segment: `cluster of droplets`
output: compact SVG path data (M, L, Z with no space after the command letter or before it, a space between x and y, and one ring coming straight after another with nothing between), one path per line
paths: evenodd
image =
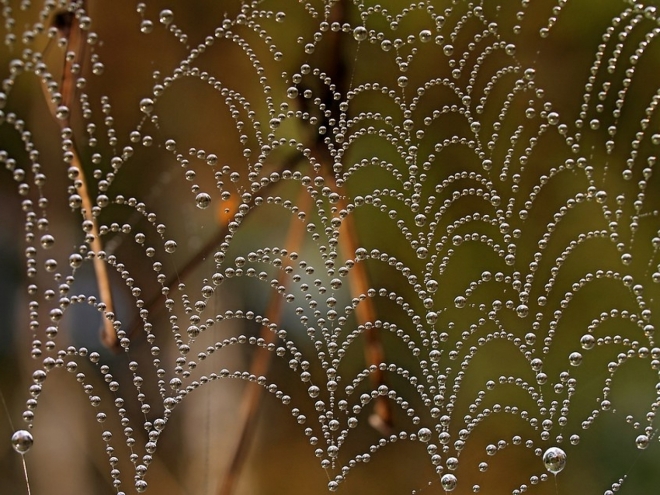
M647 150L660 144L651 124L660 99L657 92L645 107L620 176L633 187L611 184L613 163L600 164L599 146L613 158L630 87L642 59L660 33L656 9L633 3L613 20L596 52L577 121L568 123L548 98L536 69L520 62L519 37L530 2L522 0L511 27L485 7L457 1L443 10L424 0L396 12L355 1L357 24L338 19L331 3L322 11L301 1L305 14L319 26L309 37L297 37L300 53L285 54L269 33L270 24L286 22L287 13L261 10L256 2L243 2L234 18L227 17L195 47L170 8L154 12L144 1L136 6L142 35L165 29L187 52L170 72L154 71L152 92L138 101L139 121L122 146L109 95L91 102L83 62L99 77L106 70L94 48L99 40L82 2L47 2L20 39L26 50L11 62L0 95L0 120L18 135L28 156L24 165L3 149L0 159L23 199L32 355L40 363L34 371L23 418L30 430L48 373L61 368L75 375L102 425L107 421L109 396L131 453L137 492L147 490L146 474L161 435L176 407L193 391L215 380L236 379L258 384L289 408L331 479L327 487L335 492L351 471L387 445L403 441L421 442L443 490L453 492L462 481L458 462L478 427L503 414L518 417L535 433L486 444L487 459L510 447L524 446L539 458L540 473L528 478L532 486L559 474L567 464L567 452L602 415L617 411L611 390L624 363L638 359L655 372L660 368L660 351L654 339L652 283L660 283L660 229L647 241L643 239L657 215L648 191L657 157ZM180 263L177 241L146 199L117 193L114 183L140 148L161 147L168 152L199 211L221 204L223 224L210 256L212 268L199 280L181 280L174 266ZM29 72L38 77L60 126L61 160L67 166L69 208L82 216L83 241L58 264L55 237L49 224L45 169L29 124L5 107L20 76ZM160 99L185 77L201 81L220 96L237 129L241 158L226 164L220 150L185 145L161 132ZM144 364L129 360L132 383L122 384L97 352L58 343L59 326L70 307L83 304L94 307L116 333L118 349L129 354L143 340L149 348L159 397L147 396ZM224 369L201 375L202 363L241 345L263 350L284 361L307 395L293 397L266 376ZM281 208L308 236L312 249L261 245L233 255L244 222L270 205ZM100 296L72 293L79 268L99 260L116 271L130 293L139 317L129 326ZM214 311L214 298L244 278L290 306L301 332L254 310L238 308ZM256 102L200 66L207 53L226 43L237 45L253 71L262 95ZM64 50L76 88L91 165L79 163L71 108L36 43L44 35ZM629 300L619 308L605 309L578 331L562 318L589 288L602 282L620 286ZM603 371L603 390L588 416L574 420L571 414L585 362L599 350L619 349ZM342 367L356 343L387 331L414 365L398 365L399 353L368 363L351 378ZM474 361L499 345L508 345L525 367L519 375L490 370L491 378L475 393L468 384ZM566 267L586 249L601 242L611 244L618 257L565 283ZM644 418L627 414L638 450L646 449L656 434L654 419L660 403L660 385L655 385L656 396ZM149 262L153 280L138 280L111 240L130 237ZM375 426L383 437L350 460L341 451L352 430L365 423ZM348 76L317 57L324 45L340 41L356 55ZM481 249L490 268L462 278L454 270L472 249ZM374 53L395 70L381 81L359 70L366 53ZM91 50L84 61L71 51L66 31L74 17ZM113 431L102 431L115 488L122 489ZM376 411L382 402L400 410L410 424L379 425ZM270 65L258 60L264 44L274 63L302 59L297 68L271 75ZM226 336L223 330L229 321L257 323L262 333ZM524 405L490 400L504 387L517 388L528 400ZM97 367L109 392L96 390L80 367L82 359ZM17 453L26 454L34 442L31 432L20 428L10 440ZM427 49L440 61L433 77L420 76L417 65ZM356 220L360 214L393 229L395 242ZM548 38L566 2L561 0L537 35ZM367 276L373 269L388 273L396 285L372 286ZM152 318L158 305L168 312L169 334L153 326ZM591 224L572 235L572 218L580 211L591 212ZM542 164L548 139L562 144L552 164ZM648 32L627 57L630 33L643 27ZM88 204L83 170L89 167L96 194ZM125 389L137 398L141 417L130 417ZM556 351L565 333L575 334L568 353ZM568 176L573 184L565 195L549 196ZM362 142L380 142L392 152L371 148L363 158ZM178 352L171 363L162 356L169 338ZM608 320L618 320L626 330L607 336ZM98 152L101 126L113 153ZM8 20L6 44L19 43ZM296 156L274 166L278 151ZM141 447L134 427L144 429L147 441ZM390 375L406 386L398 390L387 383ZM409 31L407 22L416 16L424 21ZM389 104L368 109L369 98ZM97 240L109 240L105 249L94 249ZM159 292L150 302L149 287L155 284ZM314 404L311 418L301 403ZM478 471L487 472L489 461L481 461ZM527 492L526 482L511 492ZM201 345L208 333L216 342ZM393 321L399 311L406 324ZM367 422L361 414L374 411Z

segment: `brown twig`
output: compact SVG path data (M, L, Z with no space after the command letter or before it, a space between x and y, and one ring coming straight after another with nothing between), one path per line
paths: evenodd
M218 495L231 495L238 481L255 433L259 407L263 392L262 387L252 385L247 387L243 395L239 415L241 420L240 433L232 459L226 474L221 481L217 491ZM272 353L263 347L256 347L250 366L250 374L258 377L267 373L271 360ZM297 251L304 241L304 223L293 219L290 224L286 239L286 249L290 252ZM266 313L267 318L271 321L280 321L282 309L282 298L278 292L271 297ZM266 344L272 343L274 339L273 331L262 325L259 336L264 339ZM301 208L305 211L309 206L311 198L303 188L301 192ZM286 286L288 278L282 284Z
M177 288L177 281L184 280L202 263L208 259L216 250L218 245L222 243L229 232L228 227L228 221L221 220L220 225L216 233L172 276L165 281L164 286L170 289L167 296L161 291L157 292L145 303L144 307L152 317L164 308L163 302L167 297L171 297L172 290ZM278 171L281 172L284 170L292 168L300 161L300 155L294 154L285 160ZM128 337L133 338L140 327L142 321L142 317L138 315L132 323L128 332ZM255 199L256 195L253 195L251 200L247 204L249 208L243 216L243 221L245 221L254 209ZM269 183L260 190L262 194L266 193L275 183Z
M393 418L391 405L387 397L379 395L374 405L374 412L369 418L369 424L383 435L390 435L393 429ZM375 328L369 328L364 331L365 341L365 359L368 364L377 364L383 362L385 356L381 340ZM367 283L369 279L364 263L354 263L348 278L352 297L359 297L367 293L369 287ZM339 244L344 251L344 256L348 257L353 255L357 247L357 232L353 218L350 214L344 219L343 224L345 230L344 235L339 235ZM357 319L359 324L375 321L376 313L372 299L368 297L360 301L355 310ZM375 388L385 383L384 372L377 366L375 371L369 375Z
M75 15L70 12L61 12L54 15L53 25L67 41L67 51L76 54L73 58L66 57L64 63L61 79L61 109L56 106L45 84L42 87L47 104L53 117L62 129L70 127L70 112L74 100L76 87L73 68L74 64L81 65L84 56L85 44L85 38ZM72 157L70 164L79 171L75 183L76 189L82 201L82 213L85 220L91 222L91 248L96 255L104 249L99 233L97 220L93 212L93 203L91 199L83 166L78 152L74 144L71 149ZM113 313L113 297L106 264L102 259L95 255L93 259L93 263L100 297L106 307L106 312ZM120 351L117 335L111 320L104 317L100 333L100 339L105 346L116 352ZM82 1L82 8L86 8L86 2Z
M371 426L382 434L387 436L391 433L393 424L391 404L385 396L378 396L375 403L374 412L369 419ZM365 359L368 364L377 364L384 361L384 353L381 340L376 329L370 328L365 331ZM350 88L352 76L348 71L344 58L340 56L335 57L329 71L331 79L336 82L337 91L344 96ZM344 234L339 236L339 244L346 258L353 256L358 245L358 237L353 216L349 215L343 220ZM351 271L348 280L352 297L358 297L367 293L369 277L363 263L356 263ZM356 315L359 325L375 320L376 314L373 302L369 297L360 302L356 309ZM338 0L333 7L332 20L343 25L346 21L346 0ZM345 39L341 34L332 32L330 41L332 54L341 54L345 52L343 44ZM371 381L375 388L385 383L384 374L378 366L376 371L370 375ZM326 105L333 109L335 115L339 110L339 102L329 91L326 97ZM328 175L327 180L334 181L334 177ZM344 200L341 207L345 207Z

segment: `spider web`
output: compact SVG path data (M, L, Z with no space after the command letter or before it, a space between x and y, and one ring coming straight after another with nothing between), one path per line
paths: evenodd
M4 34L0 161L4 164L2 195L21 225L10 244L24 251L15 350L30 383L20 385L24 426L13 425L12 442L34 479L41 467L29 461L55 426L39 428L40 416L51 414L62 381L74 382L89 406L75 401L63 409L97 423L89 446L104 458L101 489L119 493L144 492L160 456L177 459L177 430L183 427L177 412L195 400L205 419L197 426L207 452L219 432L236 430L219 475L211 475L207 458L203 493L233 493L262 407L290 412L305 453L327 476L327 490L362 490L356 479L373 462L404 466L407 474L384 485L385 492L596 493L651 489L635 466L652 470L659 391L660 348L654 343L655 304L660 278L656 150L660 142L656 112L660 97L656 67L660 21L655 6L633 1L549 2L386 1L121 2L49 1L3 2ZM277 430L292 421L276 414L267 428ZM605 472L585 475L584 468L596 462ZM220 393L222 417L208 404ZM53 381L53 397L39 408Z

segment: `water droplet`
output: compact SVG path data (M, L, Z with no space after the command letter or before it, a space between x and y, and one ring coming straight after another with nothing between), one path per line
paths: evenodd
M73 268L77 268L81 266L83 262L83 258L80 254L74 253L69 256L69 265Z
M593 348L595 344L595 338L592 334L586 334L581 337L580 342L583 349L588 350Z
M287 97L291 99L293 99L297 98L299 93L297 87L293 86L292 86L287 89Z
M565 452L561 449L557 447L549 447L543 454L542 459L544 464L547 471L553 474L557 474L563 470L566 464L566 456Z
M49 234L46 234L41 237L40 243L41 241L41 246L45 249L49 249L53 247L55 242L55 240L53 236Z
M139 105L141 111L147 115L151 114L154 108L154 103L152 99L148 98L142 98Z
M17 430L12 436L11 440L12 446L17 453L23 454L27 453L33 445L33 438L32 434L28 431L24 430Z
M645 449L648 447L649 443L649 437L646 435L641 435L637 436L635 442L637 448L641 450Z
M419 38L421 42L426 43L430 42L432 40L433 36L431 31L429 30L421 30L419 34Z
M164 246L167 253L173 253L175 252L177 247L177 243L176 242L172 240L169 240L165 242Z
M353 35L356 41L360 42L366 40L368 36L368 30L363 26L357 26L353 31Z
M69 109L67 106L61 105L56 108L56 117L60 120L66 120L69 116Z
M160 12L159 16L159 20L162 24L167 25L169 25L173 20L173 12L169 9L165 9Z
M457 296L454 300L454 304L456 308L464 308L467 302L466 298L462 296Z
M432 435L432 431L428 428L421 428L418 432L418 436L419 440L426 443L426 442L430 441Z
M456 488L457 484L457 480L456 476L450 473L442 475L440 482L443 489L448 492L452 491Z
M582 354L578 352L572 352L569 356L569 361L572 366L579 366L582 362Z
M211 197L209 194L205 193L198 193L195 199L196 203L196 206L201 209L206 209L211 203Z
M140 25L140 31L145 34L150 34L153 30L153 22L150 20L143 20Z

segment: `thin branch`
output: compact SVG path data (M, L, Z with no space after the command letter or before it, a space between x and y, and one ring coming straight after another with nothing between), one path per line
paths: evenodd
M262 387L252 385L245 389L239 411L239 416L241 420L240 433L232 459L226 474L221 481L217 491L218 495L232 495L238 481L255 434L259 408L263 392ZM258 377L266 374L270 365L272 353L259 345L255 350L250 367L250 374ZM286 248L289 252L298 251L303 242L305 230L303 222L292 219L286 239ZM281 317L283 298L277 293L271 297L266 313L267 318L271 321L279 321ZM273 331L262 325L260 335L264 340L266 345L274 341ZM304 212L310 205L312 199L303 188L301 192L301 207ZM282 284L286 286L288 278Z
M70 127L71 111L76 90L74 65L81 68L85 49L85 37L74 14L69 12L62 12L55 15L52 23L63 37L67 39L67 52L74 53L74 57L65 57L64 65L61 78L61 107L66 107L65 111L58 110L49 91L44 83L42 87L45 99L53 117L62 129ZM106 263L96 255L104 249L98 229L98 222L93 212L93 203L91 199L85 174L79 154L74 144L71 149L72 156L71 165L79 171L75 183L76 189L82 201L82 213L85 220L91 222L91 247L94 253L93 262L100 297L106 307L106 312L114 313L113 297ZM100 332L100 340L107 347L117 353L121 350L112 321L108 318L104 318ZM86 1L82 1L82 8L86 9Z
M393 429L393 418L391 405L387 397L379 395L376 400L374 407L374 412L369 418L369 424L383 435L390 435ZM385 361L385 356L381 340L375 328L369 328L364 331L365 341L365 359L368 364L378 364ZM368 292L368 276L364 263L355 263L350 271L348 279L352 297L358 297ZM344 235L339 235L339 243L344 252L344 256L351 256L357 248L357 232L353 218L350 214L342 221L345 228ZM373 300L368 297L360 301L356 308L356 316L359 324L375 321L376 315ZM371 381L375 388L385 383L384 372L377 366L376 371L370 374Z
M168 296L161 291L157 292L145 303L144 307L152 317L165 307L163 303L166 297L171 297L172 291L177 289L177 281L186 279L198 266L209 258L216 250L218 245L222 243L229 232L228 227L228 222L222 222L217 231L181 268L177 269L177 273L167 279L163 285L169 289ZM279 169L278 172L293 168L300 162L300 155L294 154L286 159ZM133 338L141 325L142 317L138 315L132 323L128 332L128 337ZM249 208L243 217L245 221L254 209L256 195L253 194L251 199L247 204ZM275 184L271 182L265 186L260 191L262 194L268 191Z
M226 474L219 485L218 495L233 495L255 434L259 407L263 391L261 387L251 386L246 389L243 396L239 416L241 420L240 433L234 454ZM392 429L392 417L391 406L385 397L380 397L375 404L374 414L370 418L370 424L382 434L388 434ZM384 353L379 337L372 329L366 332L366 359L368 363L378 363L383 361ZM260 376L266 373L271 361L271 353L262 347L258 347L253 356L249 374ZM367 274L362 264L356 264L349 280L352 295L356 296L367 292ZM356 252L356 233L351 216L345 219L346 230L345 235L340 236L340 244L347 254ZM302 223L293 221L287 236L287 249L294 252L302 244L304 232ZM340 90L346 90L347 76L343 59L340 55L335 59L330 71ZM375 320L375 310L371 300L367 299L360 304L356 310L357 319L361 322ZM270 321L278 321L281 315L282 297L272 297L266 314ZM261 336L267 344L272 342L274 338L272 331L262 327ZM304 211L310 206L310 196L303 190L300 208ZM321 141L317 138L313 146L313 154L324 155ZM335 7L334 17L344 18L343 6L340 1ZM341 37L335 36L333 53L341 54ZM383 373L379 371L371 377L377 386L384 382ZM329 92L326 96L331 109L338 104Z

